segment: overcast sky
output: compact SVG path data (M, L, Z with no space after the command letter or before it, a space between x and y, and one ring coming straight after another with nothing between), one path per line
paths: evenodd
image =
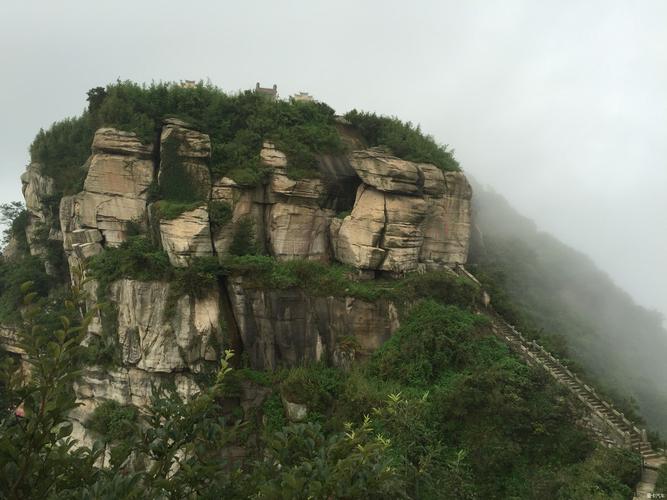
M589 255L641 304L667 313L667 40L667 1L489 1L346 1L178 1L2 0L0 4L0 202L20 199L19 176L28 160L27 149L38 128L83 111L86 90L121 78L144 82L155 80L206 79L229 91L276 83L282 96L306 90L341 113L353 108L394 115L419 124L440 141L451 145L465 170L509 199L518 210L535 220L539 227Z

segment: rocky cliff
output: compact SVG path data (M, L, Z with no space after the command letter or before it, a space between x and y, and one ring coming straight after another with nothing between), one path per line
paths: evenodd
M57 217L59 230L51 230L47 239L62 242L73 281L90 258L117 247L136 235L148 235L165 252L172 267L187 268L206 256L224 261L234 250L235 241L245 230L256 251L282 262L302 259L349 266L349 276L356 280L395 277L414 271L422 272L465 264L468 252L472 190L462 172L445 172L430 164L406 161L377 148L366 148L360 140L345 138L354 148L338 156L320 156L313 178L289 178L287 156L267 141L259 154L262 165L269 171L265 183L247 188L228 177L212 179L207 166L212 151L209 137L180 120L165 120L155 145L144 145L135 134L110 128L96 130L81 192L62 198L57 210L49 204L54 192L54 181L42 174L40 164L32 163L21 179L30 219L26 233L32 254L43 252L34 232L50 218ZM385 299L369 302L353 296L318 296L297 287L274 289L260 286L247 274L226 277L199 295L179 293L159 276L153 281L122 279L108 284L88 283L91 301L103 299L111 304L111 320L92 322L90 337L113 335L119 347L121 364L114 367L90 366L76 391L83 404L75 416L81 423L100 400L109 399L146 407L151 384L173 381L184 396L197 391L197 375L214 366L224 344L242 351L252 367L270 369L323 359L339 365L376 349L399 327L399 305ZM189 189L192 198L175 211L153 194L170 191L172 198ZM341 338L353 341L356 353L340 349ZM181 185L173 186L173 166L178 166Z

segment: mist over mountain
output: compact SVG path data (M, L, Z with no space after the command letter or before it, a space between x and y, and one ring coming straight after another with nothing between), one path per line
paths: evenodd
M667 432L667 366L663 360L667 349L667 335L661 314L636 304L630 295L618 287L590 258L538 229L534 222L517 212L508 201L491 189L473 182L474 231L471 252L471 261L500 284L499 293L505 293L516 306L513 321L528 329L581 366L618 401L625 401L626 411L635 401L649 424L663 433ZM501 302L505 297L496 297Z

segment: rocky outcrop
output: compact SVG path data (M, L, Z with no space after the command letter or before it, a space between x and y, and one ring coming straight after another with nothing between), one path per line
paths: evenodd
M26 209L31 216L43 219L46 217L46 208L48 204L48 200L55 194L55 182L52 178L48 177L43 174L41 164L34 162L28 165L25 172L21 175L22 191L24 197Z
M211 232L215 251L221 259L228 255L230 246L239 227L245 221L250 221L252 234L257 245L260 249L266 249L266 211L269 203L265 187L244 188L228 177L224 177L212 185L211 202L225 204L231 212L231 218L221 225L214 225Z
M194 257L213 256L213 248L207 208L203 206L183 213L174 219L161 219L159 223L160 236L163 249L167 252L171 264L176 267L187 267Z
M161 160L158 181L162 182L162 177L168 168L168 162L178 161L179 167L184 169L186 174L189 178L190 184L197 193L199 199L208 200L211 188L211 176L207 164L211 154L211 143L208 135L195 130L187 123L177 118L165 119L160 138Z
M149 372L162 372L201 371L203 364L208 361L215 361L218 354L214 346L221 344L218 291L214 289L201 297L182 296L174 299L170 294L170 284L161 282L143 282L132 280L121 280L111 285L110 296L118 311L117 333L122 355L123 364Z
M398 327L398 313L393 303L382 299L372 303L353 298L327 297L316 297L300 289L277 290L266 290L246 286L245 278L235 277L228 282L227 291L245 351L254 368L274 369L280 366L291 366L317 360L333 360L339 342L352 338L359 347L359 355L365 355L377 349Z
M330 233L334 254L337 260L361 269L401 273L416 270L422 265L432 268L465 263L467 258L471 211L470 201L472 193L465 177L459 172L443 172L433 165L413 163L393 157L382 150L371 149L352 153L350 162L364 182L358 189L353 209L342 221L336 220L331 223Z
M279 202L272 205L269 212L268 231L270 250L271 254L279 260L305 259L312 260L318 260L326 262L330 260L328 231L330 219L335 215L331 211L305 205Z
M103 127L96 132L92 147L92 155L88 162L88 172L84 184L84 190L76 195L63 197L60 206L60 221L63 234L65 251L69 254L72 250L72 233L79 229L98 229L102 235L104 246L118 246L126 239L128 226L133 223L140 225L145 224L146 214L146 203L149 187L153 181L154 171L153 163L150 158L152 147L142 144L135 134Z
M91 447L95 440L101 438L87 427L87 423L95 408L105 401L111 400L123 405L133 405L141 411L145 411L150 408L153 388L164 387L168 389L174 388L177 394L184 399L190 399L202 390L190 373L154 373L131 367L112 368L100 366L89 366L83 372L81 377L74 385L75 392L79 406L70 413L70 419L74 425L70 437L78 441L77 446L86 446Z
M433 165L406 161L377 148L365 149L363 142L345 122L337 124L350 153L319 156L313 178L290 179L289 157L270 142L264 142L259 158L268 172L265 182L251 188L226 177L212 181L208 165L211 155L210 137L182 121L168 118L163 124L155 151L132 133L109 128L99 129L95 135L82 192L62 198L59 213L61 232L51 231L47 237L62 240L73 275L85 260L127 240L129 229L146 233L150 230L175 267L187 267L195 258L215 255L225 259L237 234L253 240L259 251L280 261L302 259L342 263L356 268L356 275L371 278L380 273L396 274L465 263L468 249L471 188L461 172L443 172ZM82 424L100 402L107 399L144 408L149 404L151 384L174 382L180 395L189 396L199 390L193 375L213 367L225 342L244 352L253 368L274 369L323 359L347 369L356 358L367 356L382 345L400 325L396 304L383 299L371 303L351 297L319 296L307 290L259 288L252 277L226 277L220 287L196 297L176 294L168 283L125 279L113 283L105 293L117 316L103 326L99 315L89 325L89 341L96 335L113 335L118 342L122 366L112 368L89 367L75 389L82 406L75 411L76 437L90 438ZM32 252L38 251L36 230L49 216L49 203L55 193L55 182L42 174L39 164L31 164L21 179L30 219L28 238ZM169 220L161 215L159 202L148 207L149 195L157 187L165 203L202 203ZM98 283L86 282L90 306L96 301ZM300 420L306 410L285 402L294 420ZM15 348L9 331L0 333ZM221 328L221 311L229 328ZM186 187L188 196L179 196Z
M25 231L29 251L31 255L45 257L48 251L46 244L48 240L62 240L62 234L52 228L51 222L54 216L53 200L56 190L55 181L43 173L40 163L32 162L21 176L22 188L28 219ZM45 269L48 274L54 274L51 264L45 258ZM4 254L11 256L12 247L10 246Z
M420 173L415 163L400 159L389 154L378 148L352 152L350 156L350 163L358 175L365 184L381 191L410 194L419 194L421 190Z
M438 267L444 265L463 264L467 261L471 231L471 206L472 190L465 176L460 172L446 172L444 176L445 180L445 188L443 194L427 196L429 208L423 225L424 239L419 258L428 267Z

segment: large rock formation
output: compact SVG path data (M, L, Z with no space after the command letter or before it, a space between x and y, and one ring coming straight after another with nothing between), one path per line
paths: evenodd
M125 242L130 230L150 236L165 251L173 267L187 267L198 257L217 255L223 262L238 235L251 239L258 250L280 261L303 259L347 264L369 279L379 272L397 276L406 272L462 264L466 262L470 227L471 188L461 172L443 172L435 166L397 158L380 149L367 149L344 122L339 125L351 153L319 157L315 178L290 179L288 157L273 144L265 141L259 157L269 172L266 182L253 188L244 186L227 177L212 180L208 166L211 153L210 138L178 119L164 121L155 152L134 134L110 128L99 129L95 135L82 192L61 198L59 215L60 229L48 237L62 239L72 272L92 256ZM370 302L343 296L328 296L296 288L269 289L258 286L251 276L230 276L199 296L178 295L174 286L164 282L124 279L114 282L104 293L116 315L104 323L99 316L90 324L89 335L112 335L118 345L122 365L113 368L89 367L75 389L82 406L72 415L77 423L76 437L90 438L82 424L100 401L110 399L142 408L148 406L151 384L173 383L185 397L198 391L195 374L215 368L221 345L230 344L243 351L253 367L270 369L323 359L345 368L357 356L366 356L385 342L400 325L396 305L386 299ZM55 185L32 163L21 179L33 229L48 218ZM186 207L180 215L165 217L160 204L148 206L150 194L159 191L173 207ZM97 282L87 283L91 304L99 294ZM180 181L194 200L179 198ZM13 345L10 333L0 337L11 349ZM39 252L33 237L30 251Z
M217 360L216 346L221 344L219 309L219 298L217 290L212 290L202 297L190 297L186 295L173 299L170 294L170 284L161 282L143 282L132 280L122 280L112 284L110 292L111 299L118 311L117 333L124 366L134 366L148 372L180 372L186 370L197 372L201 371L203 362Z
M189 179L190 183L199 199L209 200L211 185L211 177L207 164L211 154L211 143L208 135L192 129L190 125L180 120L172 118L165 120L160 137L161 162L158 180L162 182L170 167L174 168L170 162L178 162L177 168L182 168Z
M126 239L128 227L132 224L145 225L148 192L154 176L154 166L151 158L152 146L142 144L135 134L103 127L96 132L92 146L92 155L88 162L88 171L82 192L72 196L63 196L60 206L60 223L63 234L65 251L70 255L73 250L72 232L81 229L94 229L101 232L103 246L118 246Z
M31 255L44 257L47 253L46 242L50 240L62 240L62 232L52 229L50 222L54 214L53 199L56 191L55 180L43 174L41 164L33 162L29 164L26 170L21 176L22 188L28 218L25 233ZM49 262L45 260L46 272L52 275L54 271L51 267ZM4 254L11 255L11 247Z
M399 326L397 310L394 304L384 299L371 303L349 297L318 297L299 289L287 290L265 290L247 286L245 279L238 276L227 283L227 291L244 347L254 367L272 369L286 365L291 366L317 360L335 360L340 343L352 338L359 347L359 354L364 355L376 350Z
M458 172L443 172L432 165L409 162L394 157L377 148L352 153L350 162L364 182L358 189L353 209L342 221L334 220L331 225L332 246L337 260L361 269L401 273L415 270L422 265L429 268L466 263L467 258L471 211L470 203L472 191L464 175Z

